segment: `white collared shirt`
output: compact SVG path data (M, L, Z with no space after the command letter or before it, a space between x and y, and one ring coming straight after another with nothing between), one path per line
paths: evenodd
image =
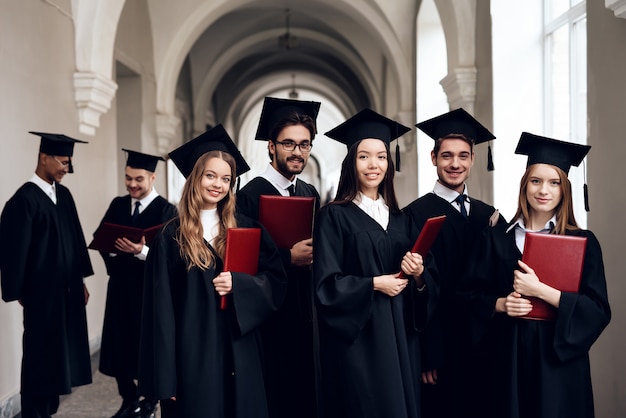
M283 196L290 196L288 189L289 186L293 185L295 190L297 178L295 175L293 181L289 180L273 167L270 162L266 168L264 172L260 174L260 176L270 182L279 192Z
M456 210L460 212L460 205L454 200L462 193L459 193L442 185L439 181L436 181L433 191L434 194L449 202ZM467 185L464 185L464 189L462 194L464 194L467 196L465 200L465 206L468 217L470 213L470 207L468 190Z
M147 196L140 200L131 197L131 215L133 214L135 206L135 202L140 201L139 211L140 215L145 209L155 198L159 196L154 187ZM133 255L137 258L143 261L145 261L147 257L150 248L146 245L144 245L140 253Z
M373 200L365 195L360 191L353 201L356 205L378 223L380 224L382 228L386 230L389 222L389 208L386 204L382 196L379 195L378 200Z
M52 201L56 205L57 202L55 181L51 184L50 184L41 178L36 174L34 174L29 181L33 183L39 187Z
M131 216L133 213L135 208L135 204L138 200L140 202L139 211L139 213L142 213L145 209L155 198L159 196L159 195L153 187L151 191L145 198L139 200L134 198L131 198L131 205L130 210Z
M200 217L203 228L203 237L209 244L213 246L213 242L219 231L218 225L219 221L219 217L217 212L217 208L214 209L200 210Z
M526 232L549 233L554 227L556 223L556 218L554 214L551 219L545 224L544 228L537 230L531 230L526 228L522 217L519 217L512 225L507 228L506 232L508 233L514 229L516 245L520 252L523 253L525 241Z

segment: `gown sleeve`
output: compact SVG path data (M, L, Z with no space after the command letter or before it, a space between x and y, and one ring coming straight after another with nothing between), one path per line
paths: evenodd
M568 292L562 292L556 323L554 346L556 353L561 361L566 361L587 353L600 334L609 323L611 316L607 293L604 267L600 245L594 234L588 230L587 237L588 237L580 289L578 293Z
M238 218L238 225L248 227L261 227L261 240L260 245L258 271L256 275L237 272L231 272L233 279L233 289L232 298L240 333L243 335L254 330L279 308L285 297L287 285L287 278L278 249L267 231L260 224L248 218L242 221Z
M0 220L0 238L1 242L0 251L0 265L2 284L2 299L7 302L21 299L28 265L29 250L33 232L32 210L26 199L16 196L7 202Z
M353 260L358 263L358 258L344 251L344 237L340 213L341 207L326 207L321 209L315 221L314 237L315 247L313 268L314 272L314 283L318 306L318 317L329 327L343 337L351 341L355 339L370 317L373 297L373 277L365 277L347 274L343 270L343 263L347 260Z
M155 239L147 258L145 266L145 276L143 293L142 320L140 343L139 368L139 393L153 399L168 399L176 395L177 382L176 377L176 332L174 302L169 278L176 275L172 266L176 264L174 260L179 260L178 252L168 247L175 247L173 237L160 232Z
M506 296L511 290L503 288L501 283L507 283L507 280L496 277L500 274L495 266L498 262L495 249L497 244L494 240L494 228L487 228L483 232L474 249L469 260L467 271L463 277L459 287L459 296L469 313L469 331L472 343L477 344L487 333L494 315L497 297ZM512 282L513 268L510 269L511 283L508 287L512 288Z

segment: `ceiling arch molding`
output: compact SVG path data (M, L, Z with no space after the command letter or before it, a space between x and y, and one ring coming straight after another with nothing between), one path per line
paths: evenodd
M318 48L326 53L342 59L353 72L349 81L339 82L346 75L336 73L330 66L325 67L325 63L314 58L302 57L311 61L308 65L299 65L292 66L289 72L297 72L299 85L303 84L307 78L315 78L312 69L325 74L325 82L332 85L337 90L347 90L345 85L349 82L361 85L370 99L375 103L379 103L381 98L373 76L367 69L361 59L351 50L331 37L313 31L303 30L301 31L294 31L298 37L314 41L319 44ZM224 75L229 73L234 63L238 61L240 56L244 56L260 49L260 45L267 41L274 42L282 32L278 30L269 30L262 33L257 33L244 39L228 48L216 61L212 61L197 92L194 107L194 115L201 115L211 106L210 102L214 92L222 81ZM276 63L281 67L285 67L291 62L290 56L286 56L282 59L283 65L280 57L267 58L268 63L260 61L256 63L254 68L248 67L247 71L251 73L250 78L241 73L241 78L254 80L258 78L255 74L269 72L262 67ZM276 77L280 80L278 89L291 87L291 80L289 76ZM252 82L257 89L268 90L264 87L269 80L263 76L264 83ZM204 120L197 120L195 129L201 129L204 124ZM252 93L249 88L243 87L248 93ZM345 96L344 100L351 101L350 97ZM308 67L310 70L304 69L297 67ZM304 73L309 75L303 78ZM262 98L265 93L259 94Z
M626 0L605 0L605 5L606 7L614 12L615 16L621 18L626 19Z
M187 8L187 12L176 25L175 33L165 30L161 31L161 26L153 19L153 37L155 41L155 65L157 73L157 110L170 115L173 111L175 89L179 71L189 51L205 29L222 16L236 9L254 3L250 1L231 1L225 2L201 2L194 11ZM374 37L381 54L386 57L391 82L394 86L395 108L412 107L412 89L402 88L411 78L409 61L403 52L400 43L388 21L366 1L341 2L319 1L333 11L332 15L337 19L337 12L341 12L341 18L351 20L358 24L362 31ZM170 18L176 20L181 11ZM350 34L346 33L345 39L349 39ZM342 27L336 28L341 33Z

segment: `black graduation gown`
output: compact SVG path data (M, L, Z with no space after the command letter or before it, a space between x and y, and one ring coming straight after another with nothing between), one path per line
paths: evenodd
M391 213L387 231L352 202L344 205L330 204L322 208L316 218L314 236L315 247L313 267L318 315L320 322L320 337L323 397L323 417L398 418L419 417L420 393L420 352L418 331L426 321L428 307L437 290L436 271L428 257L424 276L428 291L417 292L414 280L409 280L410 285L399 295L392 298L373 289L373 276L398 273L402 258L413 244L412 237L418 234L409 218L402 213Z
M108 253L101 252L109 277L101 346L99 370L108 376L137 378L140 319L145 262L130 254L118 254L113 256ZM147 228L162 224L176 216L176 207L160 196L156 197L141 213L134 224L131 215L131 199L130 195L114 198L100 223L105 222L141 228Z
M270 411L273 418L297 416L301 418L314 417L316 413L316 373L315 358L317 354L317 323L313 300L311 269L307 267L299 267L291 265L291 257L289 249L278 248L288 277L287 295L282 306L262 327L265 370ZM280 194L272 184L263 177L255 177L238 192L237 203L239 210L251 218L258 220L259 202L259 195L276 195ZM295 196L312 197L316 199L315 210L319 210L320 200L319 194L313 186L297 178Z
M482 236L482 231L489 226L489 222L496 209L479 200L470 198L470 209L468 218L463 217L451 203L431 192L416 200L403 209L421 229L428 218L443 215L448 216L431 250L436 262L440 280L440 296L433 319L421 336L422 350L422 370L436 369L438 373L438 385L424 385L423 402L422 406L425 417L438 416L473 416L479 410L469 407L476 399L480 386L475 384L480 375L481 361L479 353L472 353L466 313L467 311L457 296L460 281L465 272L472 251ZM498 218L498 223L506 223L501 214Z
M611 316L607 294L603 262L600 245L592 232L587 230L567 231L568 235L588 237L580 289L578 293L562 292L556 321L543 321L514 318L501 313L493 314L497 297L504 297L512 291L513 272L521 255L515 244L515 234L513 230L506 232L507 225L500 225L486 231L468 270L468 274L463 284L468 290L469 299L472 305L472 333L475 341L480 341L485 349L489 350L493 361L487 372L493 386L485 388L485 407L493 406L493 411L485 411L485 416L504 418L553 418L557 417L580 418L594 417L594 412L588 351L609 322Z
M66 187L56 183L57 205L34 183L28 182L23 185L5 205L0 220L0 265L2 285L2 296L5 301L21 300L23 304L24 325L21 387L22 393L51 396L70 393L71 387L91 383L91 370L83 284L83 278L94 274L73 198Z
M146 261L139 366L139 393L153 399L168 399L176 395L176 412L170 417L201 418L212 417L263 418L268 417L260 354L259 326L278 308L284 297L286 278L276 247L264 228L262 233L258 273L254 276L232 271L233 292L229 297L228 310L220 310L220 297L215 291L212 280L222 270L222 262L218 259L217 266L203 271L195 267L187 270L186 262L182 259L175 238L180 220L176 219L166 225L153 242ZM244 216L237 216L238 227L259 227L258 223Z

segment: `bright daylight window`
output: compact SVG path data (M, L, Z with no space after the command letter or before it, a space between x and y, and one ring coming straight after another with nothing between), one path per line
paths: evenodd
M544 0L544 56L545 86L544 90L545 112L545 130L548 136L582 144L587 143L587 85L586 62L586 7L585 0ZM569 177L572 183L572 189L576 219L581 227L586 227L587 221L586 213L584 209L583 190L586 159L579 168L573 167L570 171Z

